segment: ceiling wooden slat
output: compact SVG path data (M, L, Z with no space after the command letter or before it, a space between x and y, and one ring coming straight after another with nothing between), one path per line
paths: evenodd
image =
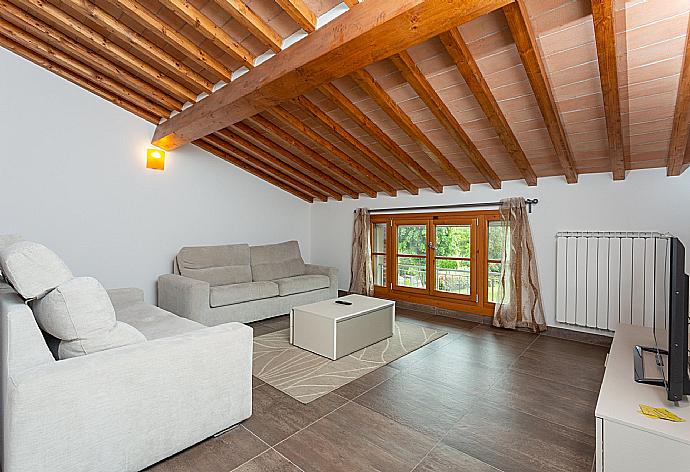
M99 7L85 0L61 0L61 2L74 8L120 37L152 60L156 62L176 77L184 79L189 83L194 84L206 91L211 91L214 84L202 76L138 33L122 23Z
M245 67L252 68L254 63L255 57L243 46L226 32L207 17L189 2L185 0L160 0L162 4L171 10L205 37L211 41L229 55L242 63Z
M297 103L306 110L320 122L344 141L361 154L368 158L371 162L383 172L402 186L412 194L418 194L418 188L408 179L397 171L377 155L367 146L362 143L306 97L302 96L294 100Z
M179 51L185 54L199 65L205 68L207 67L224 80L229 81L232 75L232 71L185 36L179 33L141 5L137 0L117 0L117 5L143 26L152 31L169 42Z
M508 4L511 0L378 0L365 2L330 22L253 70L158 126L152 140L154 144L170 150L252 116L268 108L301 95L315 88L432 37L442 32ZM163 0L168 2L181 0Z
M350 9L359 3L359 0L344 0L344 2Z
M222 131L206 137L214 144L214 145L252 166L261 170L266 173L270 174L299 191L305 193L323 201L327 200L326 196L308 186L294 177L276 168L233 144L221 136Z
M392 61L400 71L405 79L412 87L422 100L448 132L491 186L495 189L501 188L501 180L462 128L460 124L406 51L392 57Z
M197 94L182 85L128 51L109 40L99 33L88 27L52 5L42 0L24 0L22 6L35 16L45 16L62 27L77 34L95 49L119 62L124 65L128 66L144 75L152 83L161 84L169 93L179 99L195 101Z
M552 143L563 172L568 183L576 183L578 178L577 171L566 135L564 126L554 100L550 82L539 51L536 37L533 31L524 5L523 0L518 0L502 8L537 102Z
M314 32L316 28L316 16L310 8L301 0L276 0L276 3L281 6L301 28L308 33Z
M0 0L0 16L18 26L22 27L26 26L32 34L50 45L61 49L69 54L80 58L82 62L127 85L134 91L155 101L168 109L181 110L182 102L168 95L103 57L97 54L45 23L37 19L5 0Z
M690 132L690 19L689 21L684 52L683 60L679 82L674 113L672 133L670 142L667 169L668 176L676 176L681 174L684 170L684 164L690 163L686 160L690 147L688 144Z
M622 129L616 54L616 37L613 22L614 13L613 0L591 0L593 18L597 50L598 63L605 111L611 169L614 180L623 180L625 176L625 162Z
M220 149L213 145L211 139L205 138L202 140L196 140L193 144L240 168L262 180L263 180L309 203L313 203L314 199L312 196L297 190L284 183L272 175L250 165L230 154Z
M283 128L274 124L269 120L260 115L257 115L249 119L258 125L272 135L277 137L291 146L320 165L323 171L336 176L346 182L351 182L352 185L359 187L363 185L356 177L348 173L297 139L293 134L289 133ZM349 189L348 195L353 198L358 198L359 195L357 191Z
M145 97L137 93L86 65L74 59L70 56L27 33L6 20L0 18L0 33L15 42L29 49L75 74L116 95L143 109L148 110L160 117L169 115L170 110L156 104Z
M150 112L122 99L117 95L98 86L65 68L58 65L40 55L0 34L0 45L22 57L89 91L114 104L154 124L159 121L159 117Z
M435 191L439 193L443 190L442 184L437 180L422 166L409 155L378 126L368 117L334 85L330 84L322 85L319 90L323 93L357 124L373 137L383 146L404 166L415 173Z
M431 159L462 189L466 191L470 189L470 184L460 172L405 113L366 70L359 70L350 75L355 81L386 113L408 136L418 143Z
M330 142L314 131L297 118L281 107L276 107L270 110L270 113L289 125L293 128L312 141L322 147L335 156L342 162L344 166L348 167L358 174L358 181L362 183L363 191L374 199L378 190L368 183L364 183L361 176L369 182L374 182L381 188L391 193L395 193L395 189L385 182L380 179L363 166Z
M297 180L308 186L313 192L317 192L321 195L329 195L334 192L324 184L308 175L297 168L277 158L255 144L229 129L225 129L217 132L217 134L234 145L239 147L262 160L268 165Z
M251 9L240 0L218 0L217 3L243 26L248 29L250 33L274 51L279 52L282 46L282 37L277 33L259 16Z
M292 152L276 143L253 128L244 122L233 125L233 128L268 149L275 155L282 156L283 160L287 161L295 165L305 173L322 182L330 188L329 195L337 200L341 200L343 195L354 193L353 191L327 174Z
M460 73L496 132L504 146L512 158L515 165L529 186L537 185L537 177L521 146L511 128L492 92L470 52L468 47L457 28L453 28L440 36L441 41L456 65Z

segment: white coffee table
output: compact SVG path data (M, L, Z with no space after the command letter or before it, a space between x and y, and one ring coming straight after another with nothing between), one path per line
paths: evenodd
M333 360L340 358L387 338L393 336L395 321L395 302L358 295L349 295L336 299L353 303L349 305L336 304L334 299L319 302L294 308L290 314L290 343L294 345Z

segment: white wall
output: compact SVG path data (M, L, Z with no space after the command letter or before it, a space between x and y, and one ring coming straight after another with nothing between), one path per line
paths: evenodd
M690 170L679 177L667 178L664 169L630 171L625 181L615 183L609 174L581 175L578 184L568 185L561 177L540 178L537 187L529 187L521 181L504 182L502 190L493 190L487 185L474 185L469 193L448 186L441 195L422 190L417 197L402 193L396 198L381 195L376 199L362 198L358 201L353 200L315 204L312 213L312 259L315 263L334 265L341 269L341 289L347 289L349 282L353 209L359 207L378 208L451 204L493 201L512 196L539 199L539 204L534 207L530 219L536 250L547 319L549 325L555 325L555 306L556 232L568 230L601 230L652 231L669 232L679 237L690 250Z
M145 151L155 128L143 120L0 48L0 233L18 233L49 246L62 256L76 275L89 275L97 278L107 287L135 286L145 288L148 301L155 301L155 280L159 274L170 272L172 257L184 245L246 242L256 244L298 239L306 259L310 252L310 209L308 204L193 146L186 146L167 155L165 172L145 169Z

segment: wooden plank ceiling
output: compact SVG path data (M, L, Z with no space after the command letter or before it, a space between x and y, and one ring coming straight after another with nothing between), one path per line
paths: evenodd
M439 0L285 0L0 0L0 45L160 127L156 135L177 131L188 117L202 117L202 133L194 144L306 201L334 199L425 189L441 192L444 185L467 189L480 182L499 189L503 181L519 179L536 186L538 177L561 176L569 183L577 182L578 174L606 172L619 181L629 169L665 167L669 175L678 175L690 165L690 51L688 29L690 3L686 0L497 0L493 1L455 0L454 18L463 24L445 26L447 15L438 15ZM391 17L410 21L406 10L424 13L394 41L377 35L389 34L393 22L369 21L368 14L388 8ZM250 83L256 99L220 119L211 112L246 92ZM291 75L291 62L303 82L293 95L262 80ZM303 51L318 51L319 58L302 68ZM342 49L357 46L351 57Z

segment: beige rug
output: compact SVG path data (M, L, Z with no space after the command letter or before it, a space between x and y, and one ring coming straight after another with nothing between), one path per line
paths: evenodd
M282 330L254 338L253 373L258 378L303 403L308 403L338 388L431 342L448 333L414 324L397 322L393 336L340 359L333 361L289 344L289 329Z

